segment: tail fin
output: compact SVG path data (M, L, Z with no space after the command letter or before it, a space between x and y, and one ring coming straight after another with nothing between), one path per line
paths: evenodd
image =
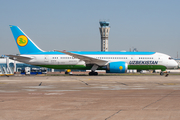
M20 54L28 54L33 53L44 52L28 37L19 27L11 25L10 26L11 30L13 34L14 38L19 50Z

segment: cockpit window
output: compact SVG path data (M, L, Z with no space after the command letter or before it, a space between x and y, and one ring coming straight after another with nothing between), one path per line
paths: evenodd
M168 58L171 60L174 58L170 57Z

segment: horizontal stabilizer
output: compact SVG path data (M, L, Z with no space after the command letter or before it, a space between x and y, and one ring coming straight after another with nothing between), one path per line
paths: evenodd
M33 58L29 57L21 56L15 55L5 55L8 56L10 57L8 58L19 61L30 60Z

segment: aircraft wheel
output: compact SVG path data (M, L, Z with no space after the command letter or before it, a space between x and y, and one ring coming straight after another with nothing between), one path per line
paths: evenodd
M166 74L165 77L168 77L169 74Z
M164 74L164 72L160 72L160 75L163 76Z
M89 75L92 75L92 72L89 72Z
M92 75L98 75L98 72L89 72L90 77Z
M94 75L98 75L98 72L95 72Z

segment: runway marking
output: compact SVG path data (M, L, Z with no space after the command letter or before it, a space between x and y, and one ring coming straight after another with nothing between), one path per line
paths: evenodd
M119 111L110 116L105 119L106 120L110 119L112 117L117 114L121 111L123 110L119 110Z
M81 80L80 81L86 85L87 85L89 84Z
M87 85L89 84L83 81L84 80L80 80L77 78L73 78L71 79L77 80L85 84L86 85Z
M159 102L160 101L168 96L174 92L176 91L173 91L169 93L163 97L157 100L156 101L149 104L143 108L141 109L143 110L148 107L155 103Z
M124 83L116 82L116 83L126 86L128 85Z

